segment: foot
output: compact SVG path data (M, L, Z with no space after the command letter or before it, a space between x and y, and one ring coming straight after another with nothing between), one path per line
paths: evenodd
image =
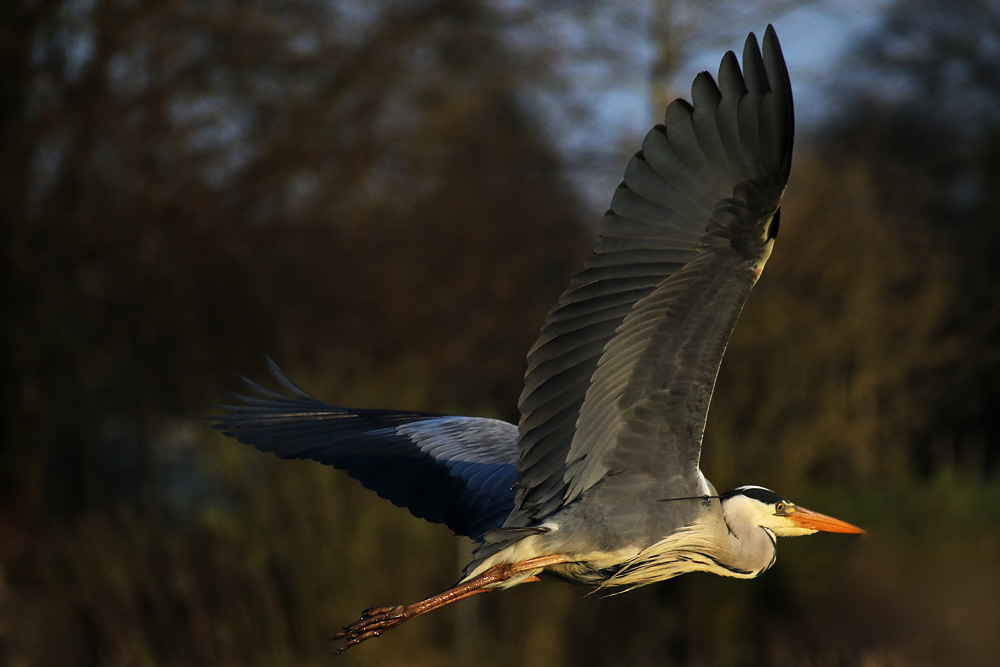
M407 612L407 608L403 606L393 606L389 607L373 607L364 611L358 621L345 627L331 639L347 641L337 650L337 654L342 654L348 649L368 639L379 636L381 632L396 626L407 620L411 616Z
M412 618L467 597L492 590L496 584L507 581L517 575L529 573L522 583L539 579L534 574L552 565L571 561L570 557L562 554L553 554L548 556L536 557L513 563L501 563L490 568L481 574L450 589L421 601L406 606L376 607L365 610L358 621L346 627L332 638L346 640L336 653L341 654L350 648L382 633Z

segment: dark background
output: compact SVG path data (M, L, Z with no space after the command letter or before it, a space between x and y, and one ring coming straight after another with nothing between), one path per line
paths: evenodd
M773 20L785 45L811 39L793 3L766 2L719 33L693 2L659 2L636 9L611 9L595 2L555 3L543 10L515 2L452 0L385 3L290 0L278 3L8 0L0 4L0 216L3 257L0 455L0 664L21 665L386 665L991 665L1000 661L1000 486L997 451L1000 369L997 193L1000 149L1000 2L898 1L867 9L875 29L854 35L820 81L792 78L826 95L823 117L801 128L776 251L736 330L716 391L701 467L720 489L754 482L869 529L860 539L828 535L782 542L776 567L750 583L695 574L608 599L555 583L470 599L333 659L327 637L367 606L411 601L452 585L470 546L374 497L342 474L311 463L278 461L220 437L203 419L237 371L263 380L266 353L311 392L336 403L515 418L526 352L569 274L583 262L614 181L598 194L580 184L620 175L639 135L595 153L571 137L601 137L602 86L618 77L648 82L650 104L661 109L667 82L716 66L721 54ZM851 6L816 2L834 28L851 17ZM712 57L688 60L696 36ZM560 122L539 112L542 93ZM647 55L637 72L633 48Z

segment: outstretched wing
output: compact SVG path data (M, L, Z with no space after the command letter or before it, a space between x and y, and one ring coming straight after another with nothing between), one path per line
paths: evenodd
M525 387L520 402L517 513L507 523L539 521L611 475L619 478L614 487L628 489L626 475L664 480L656 492L672 497L705 493L698 466L703 431L715 380L732 328L769 255L778 224L778 206L789 174L793 139L793 110L790 82L777 38L770 25L765 34L763 55L751 33L743 51L743 73L732 51L721 60L718 85L706 71L697 76L692 87L693 105L678 99L667 108L664 124L653 128L632 160L601 224L595 251L548 316L538 341L529 353Z
M442 416L424 413L380 410L355 410L334 406L316 399L290 381L268 358L268 368L287 393L274 392L243 378L256 396L223 392L237 404L219 407L227 412L215 417L214 427L242 442L284 458L308 458L341 469L384 498L426 520L445 524L456 533L480 540L485 532L499 527L513 508L517 429L513 424L493 419Z

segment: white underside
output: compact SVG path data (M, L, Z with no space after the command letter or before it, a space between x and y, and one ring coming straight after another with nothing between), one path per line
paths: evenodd
M570 579L576 579L575 574L585 570L603 570L632 560L642 552L642 548L638 546L632 546L612 551L565 554L572 560L568 562L522 572L508 580L494 584L492 588L508 588L523 583L528 579L539 575L544 570L565 576ZM464 577L462 581L471 579L500 564L515 563L537 557L555 555L552 551L543 546L546 537L560 528L554 522L542 525L550 532L526 536L483 561Z

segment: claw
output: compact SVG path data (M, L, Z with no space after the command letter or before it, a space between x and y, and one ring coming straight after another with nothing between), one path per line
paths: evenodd
M390 606L386 607L373 607L363 611L359 620L352 624L344 627L342 631L334 635L333 640L346 640L342 646L337 650L337 654L342 654L348 649L371 638L380 636L381 632L400 624L409 618L406 608L402 606Z

